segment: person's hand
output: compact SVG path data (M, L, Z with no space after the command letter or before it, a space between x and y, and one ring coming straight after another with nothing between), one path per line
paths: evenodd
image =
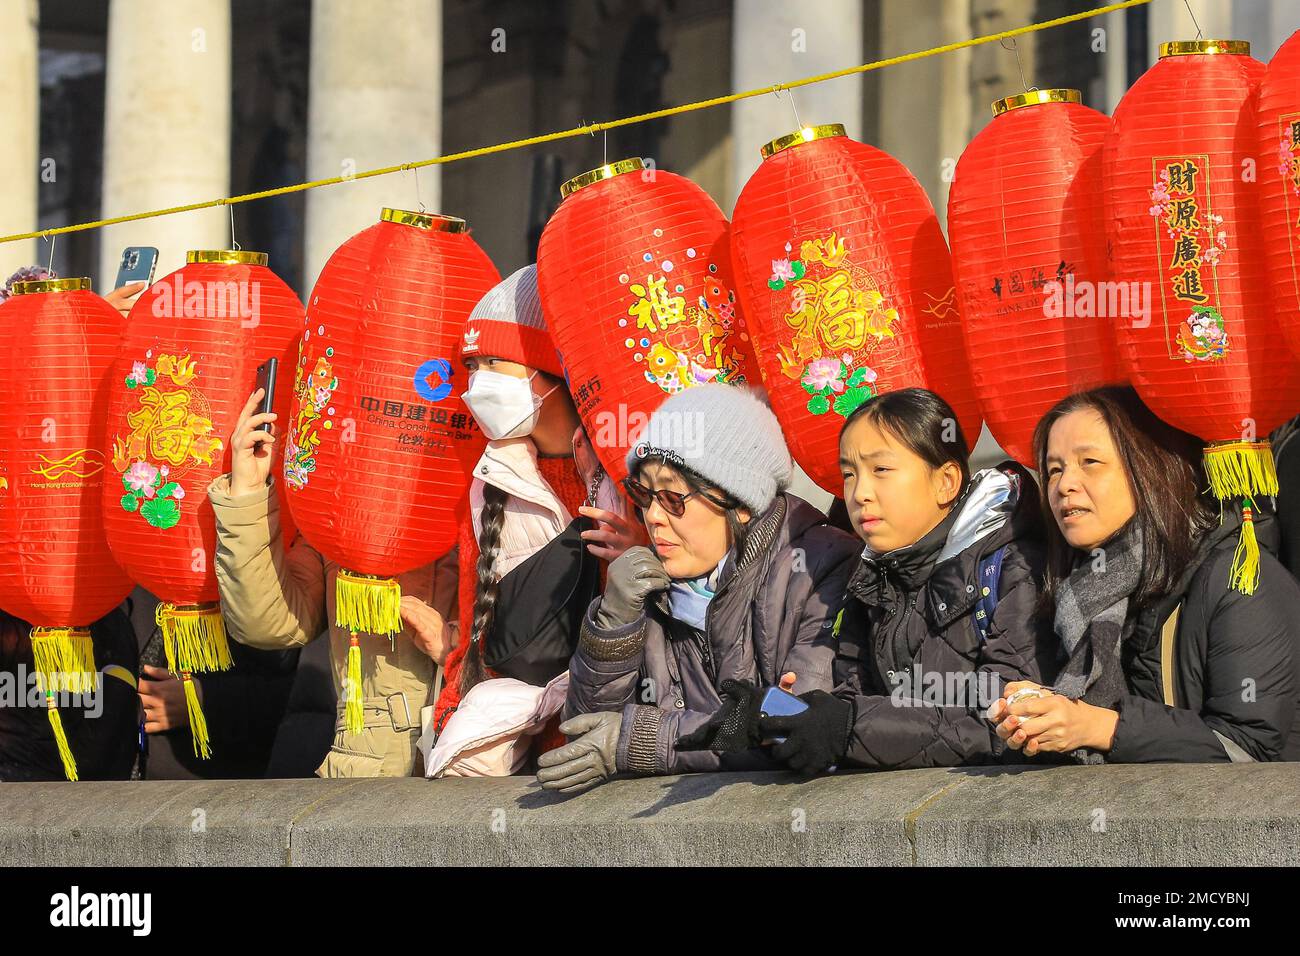
M265 391L259 386L248 399L236 422L230 441L231 453L230 493L233 497L259 490L265 486L273 463L274 437L269 426L278 418L277 413L256 413Z
M143 281L134 281L115 289L103 296L104 300L125 316L128 315L135 300L148 284Z
M578 508L579 514L591 519L597 524L595 529L581 533L590 553L610 563L631 547L637 545L648 545L649 539L643 524L618 513L587 505ZM576 468L589 487L592 478L601 472L601 464L583 429L580 425L575 431L572 441Z
M725 753L738 753L750 750L760 745L759 720L764 689L747 680L723 680L720 687L722 706L709 717L708 721L691 733L681 736L674 745L677 751L713 751Z
M443 615L422 600L411 595L403 595L400 600L399 611L403 622L411 632L412 640L416 647L438 664L442 665L453 646L451 629L447 627Z
M143 674L138 681L138 693L144 713L144 728L146 733L156 734L180 727L188 728L188 716L183 682L164 668L144 664L142 668ZM192 675L191 680L195 687L200 704L203 698L202 683Z
M642 616L647 599L652 595L670 588L671 580L659 559L648 547L634 546L626 551L609 566L605 591L593 615L596 627L606 630L634 623Z
M1051 691L1041 685L1031 681L1014 681L1004 685L1000 696L987 710L985 718L996 726L1000 725L1009 717L1010 712L1007 705L1007 699L1024 691L1034 691L1040 696L1047 696Z
M997 735L1012 749L1021 750L1029 757L1041 752L1067 752L1081 748L1089 748L1103 752L1109 750L1112 744L1119 715L1116 711L1092 705L1056 694L1026 698L1008 705L1005 697L995 702L990 709L989 719L995 722ZM1009 696L1024 688L1044 689L1031 682L1014 682L1006 686L1004 693Z
M578 507L579 514L596 521L596 528L580 533L590 553L611 563L634 546L644 546L650 543L643 524L616 512L586 505Z
M811 775L833 766L847 753L855 712L853 703L821 690L815 690L799 696L809 707L798 714L760 718L758 722L759 731L763 739L786 738L773 747L772 756L800 774Z
M600 712L579 715L561 724L559 730L569 736L578 738L563 746L545 753L539 757L537 777L543 788L566 793L581 790L604 781L616 772L616 755L622 719L621 712Z

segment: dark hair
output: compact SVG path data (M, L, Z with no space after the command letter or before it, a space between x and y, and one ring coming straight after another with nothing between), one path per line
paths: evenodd
M740 520L737 510L744 506L725 490L710 482L705 478L687 467L659 455L652 454L639 461L633 473L633 478L638 478L647 464L657 464L667 467L678 475L691 492L716 490L717 494L710 495L711 502L723 509L730 540L730 545L738 560L743 555L745 542L750 525ZM751 514L751 523L759 516ZM643 514L638 508L638 515Z
M505 506L509 496L507 492L486 482L483 487L484 502L480 517L481 527L478 542L479 554L476 566L476 586L469 644L461 665L459 693L463 696L486 677L482 644L493 624L499 592L499 581L494 572L504 518Z
M840 432L841 440L850 425L862 418L868 419L879 428L888 432L935 470L950 461L958 465L961 475L960 492L964 491L970 480L968 443L955 412L941 396L927 389L911 387L882 393L867 400L847 416Z
M1056 590L1074 565L1074 552L1061 531L1050 506L1047 473L1047 445L1052 427L1064 416L1080 410L1093 410L1102 418L1111 436L1125 470L1137 509L1126 528L1135 523L1143 531L1143 570L1134 601L1137 605L1171 593L1195 555L1201 538L1214 524L1214 514L1204 493L1205 483L1201 461L1202 441L1167 424L1150 411L1130 386L1106 386L1068 396L1047 412L1035 427L1034 444L1048 548L1047 569L1044 584L1044 602L1054 608Z

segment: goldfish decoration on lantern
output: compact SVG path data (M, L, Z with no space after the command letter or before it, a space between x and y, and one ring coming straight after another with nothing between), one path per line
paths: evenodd
M472 307L501 280L496 268L470 234L463 218L384 208L380 220L343 243L326 262L311 293L295 369L283 471L289 505L298 528L313 547L342 567L336 578L335 624L350 631L344 726L351 735L364 730L361 633L393 638L402 629L398 575L436 560L452 548L472 469L486 442L463 402L462 367L453 367Z
M562 359L575 405L607 472L617 480L626 474L625 455L635 434L666 396L706 382L737 384L757 381L757 365L734 293L727 220L710 197L696 183L669 172L648 168L642 159L628 159L601 167L567 181L561 189L563 200L542 234L538 254L539 289L549 328Z

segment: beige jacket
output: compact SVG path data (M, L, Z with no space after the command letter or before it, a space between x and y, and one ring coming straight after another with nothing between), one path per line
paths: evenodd
M299 537L286 554L281 538L277 497L270 486L235 498L230 494L228 473L215 479L207 490L216 518L218 541L216 568L226 626L231 638L254 648L277 649L307 644L328 629L335 688L339 696L334 743L316 774L323 777L423 776L423 763L417 748L422 708L434 700L435 664L415 644L405 627L393 642L375 635L361 635L363 702L366 710L363 734L353 737L344 730L344 700L341 693L349 644L349 632L333 625L335 610L335 580L340 568ZM457 556L454 550L434 563L397 576L402 594L418 597L440 612L450 628L457 629Z
M504 491L510 496L506 502L494 572L499 580L561 534L574 518L538 471L538 450L530 438L489 442L474 469L470 492L470 510L475 540L481 537L485 486L491 485ZM594 503L597 507L626 516L627 505L618 488L603 470L597 467L582 474L583 482L589 490L593 479L600 475Z

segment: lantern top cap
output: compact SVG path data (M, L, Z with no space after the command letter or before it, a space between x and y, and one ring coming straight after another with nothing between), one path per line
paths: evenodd
M380 220L436 232L463 233L467 231L467 221L460 218L433 213L421 212L384 207L381 212Z
M1161 43L1159 49L1159 58L1182 55L1212 55L1217 54L1250 55L1250 45L1249 41L1212 39L1186 41L1173 41Z
M1033 90L999 99L991 104L992 113L995 117L1009 111L1024 107L1050 103L1065 103L1082 104L1081 92L1077 89L1055 88L1053 89Z
M74 291L92 291L92 280L87 277L72 278L28 280L15 282L12 287L12 295L18 295L40 293L52 293Z
M846 135L845 127L841 124L829 124L825 125L807 127L771 141L761 148L761 155L764 160L787 148L826 138Z
M563 183L560 190L562 199L566 198L581 189L607 179L630 172L638 171L646 168L644 160L639 157L634 157L607 164L574 177Z
M186 259L187 264L199 263L236 264L244 264L266 266L269 258L267 253L248 250L224 250L192 250L187 252Z

